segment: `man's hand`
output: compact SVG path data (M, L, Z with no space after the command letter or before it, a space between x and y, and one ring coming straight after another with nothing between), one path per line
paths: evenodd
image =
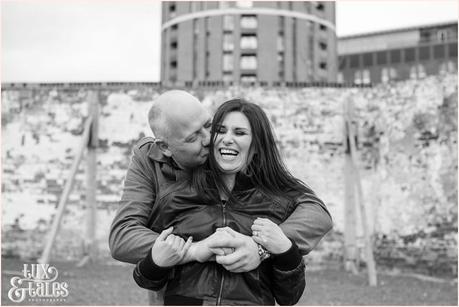
M288 239L279 226L270 220L266 218L257 218L254 222L252 226L253 236L253 240L267 249L270 253L275 254L280 254L285 252L290 249L292 245L291 241Z
M225 235L219 236L216 240L212 240L208 243L210 248L233 248L235 252L225 255L216 255L216 262L222 265L227 270L235 273L246 272L250 271L258 267L261 261L259 256L257 243L250 237L239 233L228 227L217 229L216 235L220 232Z
M161 233L155 241L151 253L152 258L155 264L161 267L166 267L173 266L177 264L181 261L191 245L192 241L190 236L186 242L181 238L172 234L173 226L161 232Z
M215 255L225 255L232 252L234 250L231 248L210 247L216 244L214 243L232 236L225 232L215 232L215 233L203 240L193 243L189 249L187 253L180 263L182 264L193 261L197 261L202 263L208 261L215 261Z

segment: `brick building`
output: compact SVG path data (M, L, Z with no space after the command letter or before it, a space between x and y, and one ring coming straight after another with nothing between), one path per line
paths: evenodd
M457 71L457 45L458 31L457 22L448 22L393 30L340 37L338 41L339 69L337 81L341 82L362 84L369 83L375 83L420 78L429 75Z
M161 79L163 84L201 85L211 82L243 83L255 81L272 85L289 82L335 81L337 73L337 49L335 25L335 3L316 1L219 1L204 2L188 1L168 1L162 3Z

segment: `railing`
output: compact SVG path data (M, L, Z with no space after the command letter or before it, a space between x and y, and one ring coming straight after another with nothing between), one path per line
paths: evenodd
M271 87L276 88L280 87L293 88L306 88L310 87L329 88L371 88L373 84L364 84L332 82L281 82L277 81L271 82L264 81L250 82L240 82L210 81L179 81L174 83L170 82L165 83L159 82L84 82L44 83L31 83L27 82L19 83L1 83L1 90L53 88L60 89L78 89L82 88L101 89L127 89L143 87L156 88L214 88L218 88L234 86L249 87Z

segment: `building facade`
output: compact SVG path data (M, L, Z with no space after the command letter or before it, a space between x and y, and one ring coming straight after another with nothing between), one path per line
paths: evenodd
M366 84L421 78L427 75L431 75L457 71L457 43L458 31L457 22L449 22L387 31L340 37L338 41L338 82Z
M331 82L336 81L337 69L337 46L335 26L335 6L334 2L304 1L207 1L203 2L189 1L168 1L162 4L161 82L166 85L171 84L197 85L212 82L238 83L257 82L272 84L287 82L312 82L316 81Z

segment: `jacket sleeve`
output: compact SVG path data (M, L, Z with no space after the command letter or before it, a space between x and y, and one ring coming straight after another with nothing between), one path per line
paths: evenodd
M280 305L293 305L297 303L302 296L305 288L305 264L297 245L292 240L292 246L289 250L282 254L277 255L273 255L272 266L273 264L273 277L272 290L277 303Z
M283 223L279 225L280 227L287 237L292 239L297 244L302 255L307 255L319 242L322 238L333 227L331 216L325 205L317 196L312 193L305 193L296 200L295 209L287 219Z
M120 205L112 223L109 235L109 245L112 257L117 260L130 263L135 264L145 257L148 253L158 235L148 227L148 223L156 193L156 184L157 178L154 177L154 171L148 161L148 146L141 147L137 145L134 149L126 176Z
M169 278L169 275L173 272L173 267L160 267L155 264L151 256L151 250L147 253L146 257L138 262L133 272L133 277L135 281L140 287L151 290L157 291L163 288L166 284Z

